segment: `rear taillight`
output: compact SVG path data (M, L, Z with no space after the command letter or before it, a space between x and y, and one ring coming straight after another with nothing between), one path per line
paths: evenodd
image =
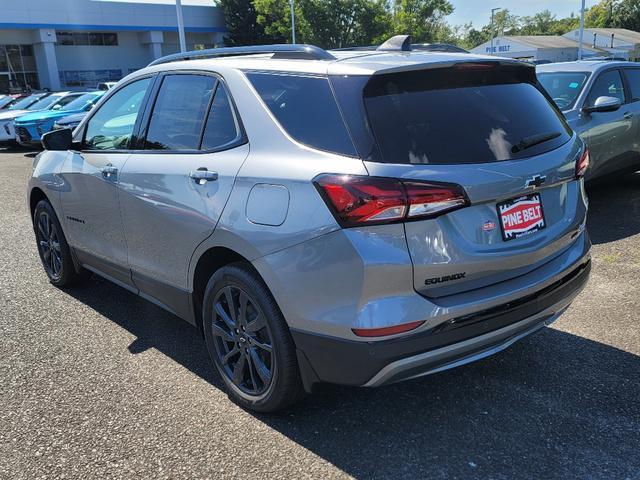
M587 148L585 148L580 158L576 164L576 171L575 169L576 178L581 178L585 175L590 163L589 152Z
M341 226L346 227L367 224L378 224L425 218L431 218L467 205L468 201L464 191L460 185L410 181L405 182L397 179L377 177L327 174L315 178L314 183Z

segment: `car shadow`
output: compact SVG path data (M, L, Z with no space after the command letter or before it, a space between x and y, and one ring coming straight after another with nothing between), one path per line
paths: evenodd
M640 172L622 175L608 178L597 183L587 185L587 192L589 199L589 210L587 226L593 243L598 244L611 242L640 233Z
M32 158L36 156L42 150L34 147L24 147L17 145L0 145L0 153L17 154L24 154L24 156Z
M544 330L519 342L506 351L482 361L435 375L377 389L324 386L298 406L279 414L253 414L257 419L355 478L636 478L640 471L637 447L640 443L639 417L640 380L640 357L601 343L552 329ZM153 347L217 388L221 386L211 367L204 343L198 330L157 307L106 281L94 278L85 285L66 292L136 336L136 340L127 347L133 355Z

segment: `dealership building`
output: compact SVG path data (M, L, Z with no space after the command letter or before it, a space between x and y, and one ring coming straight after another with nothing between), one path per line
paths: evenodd
M565 62L577 60L579 47L579 30L575 29L561 36L542 35L538 36L498 36L494 40L482 44L471 50L473 53L488 54L530 61ZM583 58L612 58L636 61L640 60L640 33L630 30L614 28L585 28L583 36Z
M142 0L135 2L116 0L11 0L2 4L0 16L0 93L26 89L79 89L94 88L98 82L116 81L161 56L179 51L175 0ZM211 0L183 0L183 14L187 49L211 48L222 43L225 29L223 15Z

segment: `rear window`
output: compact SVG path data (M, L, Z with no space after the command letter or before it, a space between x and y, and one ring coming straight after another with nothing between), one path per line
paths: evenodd
M536 78L524 66L510 70L488 67L484 72L482 64L476 67L432 70L374 76L364 89L364 101L368 118L384 162L390 163L435 164L483 163L523 158L553 150L570 139L570 131L561 115L532 83Z
M247 73L247 76L262 99L269 109L289 135L299 142L314 148L345 155L352 156L356 155L355 149L347 131L329 84L327 77L301 76L286 74L262 73Z

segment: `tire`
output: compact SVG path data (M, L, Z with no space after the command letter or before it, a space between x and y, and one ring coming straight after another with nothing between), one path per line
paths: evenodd
M221 268L212 275L206 287L203 303L203 327L206 344L215 369L225 385L229 397L241 407L258 412L273 412L284 409L302 399L304 392L297 363L295 347L287 325L280 310L265 284L255 271L245 264L238 262Z
M84 269L76 270L67 241L57 216L51 204L45 200L41 200L35 207L33 219L33 224L38 250L43 267L51 283L58 287L68 287L86 280L91 274Z

